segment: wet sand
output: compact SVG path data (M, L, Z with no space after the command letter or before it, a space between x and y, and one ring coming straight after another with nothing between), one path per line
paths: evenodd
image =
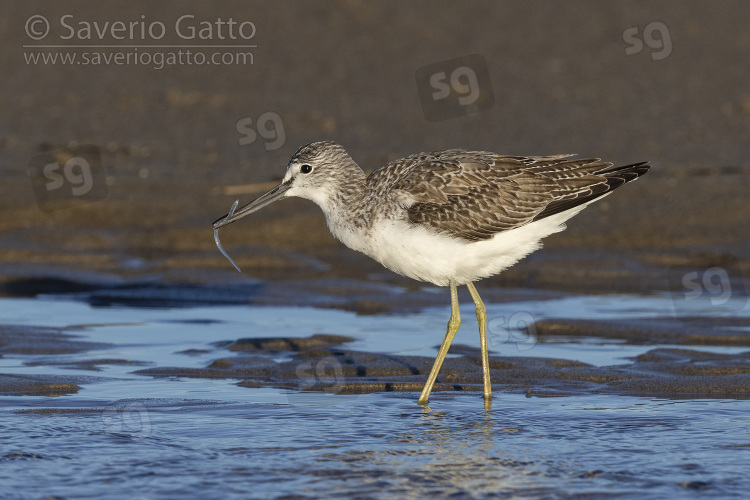
M3 6L3 40L0 61L10 76L0 83L0 109L7 125L0 134L0 173L3 177L0 229L0 295L17 296L144 278L171 284L230 283L241 280L215 248L209 223L226 213L236 197L246 203L277 182L291 153L310 140L332 139L343 143L366 172L399 157L421 151L458 147L521 154L579 153L621 163L651 160L652 172L575 217L565 232L548 237L543 250L479 286L593 293L644 293L668 289L669 270L726 267L738 279L750 266L750 243L741 229L750 218L750 168L748 142L750 103L740 62L747 59L746 29L737 21L748 6L740 1L721 11L699 2L688 2L680 13L645 4L602 5L585 1L537 8L521 2L479 3L467 9L420 2L383 2L378 7L346 1L333 13L324 4L288 4L269 9L250 3L146 5L136 1L112 10L30 2ZM149 11L148 19L170 19L186 10L200 18L250 18L258 28L256 60L252 66L173 66L157 70L144 66L82 67L26 65L20 46L30 42L21 28L28 17L41 11L52 20L72 9L76 19L114 20ZM224 245L249 277L272 281L350 279L416 288L420 285L390 272L331 238L320 210L308 201L288 200L221 231ZM477 52L487 60L496 104L484 112L432 122L425 119L414 74L421 66ZM27 168L32 158L44 152L75 151L83 144L93 144L100 150L107 184L95 186L106 195L90 203L68 203L65 208L44 212L44 199L36 199ZM623 31L663 17L674 49L664 60L653 59L649 48L629 56ZM276 112L284 124L284 142L270 151L262 140L240 145L236 122L266 111ZM289 33L290 19L312 19ZM571 33L569 26L594 26ZM456 25L457 15L472 21Z
M597 367L577 361L543 358L490 356L490 367L494 390L520 392L533 396L599 393L660 397L704 397L744 399L750 397L750 351L735 355L713 354L687 349L654 349L636 358L631 364L603 367ZM347 350L341 337L319 335L305 339L272 338L239 340L225 347L229 350L241 354L217 359L204 369L186 369L166 367L142 369L135 373L151 376L242 379L237 385L253 388L266 385L295 390L323 391L336 394L354 394L374 392L420 392L433 363L433 357L389 355ZM461 356L446 359L433 391L482 391L481 359L478 349L458 344L450 352ZM273 358L291 354L293 359L278 363ZM745 338L744 346L750 346L750 338Z
M750 336L736 333L738 327L750 327L750 320L714 320L710 328L697 328L685 334L680 320L666 318L662 320L623 322L545 320L535 324L539 343L559 336L601 338L639 345L683 344L684 348L654 348L624 364L600 367L578 361L536 357L490 356L493 390L539 396L558 396L589 393L677 398L727 398L744 399L750 396L750 350L735 354L720 354L700 351L702 345L750 346ZM270 387L344 395L377 392L419 392L433 363L433 357L354 351L346 347L353 338L337 335L318 334L305 338L268 337L224 341L206 348L227 352L201 368L161 366L137 369L146 363L135 360L107 358L79 361L53 357L60 354L81 353L93 349L106 351L107 344L77 341L70 335L55 330L4 326L0 338L0 352L30 356L25 365L81 370L98 370L100 366L116 364L132 366L135 374L154 377L177 377L237 380L237 385L249 388ZM473 391L481 394L482 386L480 353L475 347L455 344L445 362L434 391ZM77 393L80 384L98 382L97 377L48 375L28 376L0 374L0 395L60 395Z
M222 230L222 242L245 272L239 276L215 248L210 223L227 211L236 197L246 203L277 182L291 153L310 140L332 139L341 142L367 172L391 160L420 151L458 147L514 154L580 153L620 163L651 160L651 172L570 220L566 231L546 239L542 250L478 286L487 303L558 296L565 293L679 293L686 273L719 268L727 272L736 302L747 301L750 243L744 230L750 217L749 96L744 85L748 43L742 19L748 5L739 1L720 11L701 2L688 2L679 13L643 4L602 6L595 2L530 7L522 2L434 8L433 4L385 2L377 7L346 1L334 13L318 4L282 4L270 9L254 4L127 4L117 10L33 3L3 5L0 62L9 76L0 82L0 106L5 126L0 133L0 213L0 296L27 297L48 293L73 294L93 305L176 307L210 304L307 305L373 314L406 312L449 303L446 291L402 278L333 239L318 208L304 200L287 200ZM188 10L198 17L251 17L259 29L257 60L251 67L111 67L37 66L25 64L20 47L29 41L21 28L28 17L42 12L51 19L67 13L102 20L126 19L147 10L151 19L169 19ZM497 383L517 378L540 390L601 390L630 393L650 388L663 395L691 388L713 394L744 394L743 357L711 357L705 376L688 380L678 367L701 363L698 352L654 352L652 358L605 370L565 365L554 378L551 361L535 360L527 367L513 359L496 358ZM708 322L685 313L677 320L617 323L588 320L547 320L536 325L539 335L610 338L632 343L747 346L747 335L728 320ZM488 63L496 104L485 112L434 122L425 119L414 74L419 67L472 53L483 55ZM39 154L79 151L84 143L98 147L106 175L95 186L106 195L88 204L72 198L62 209L48 211L32 188L28 165ZM352 362L345 366L386 367L394 379L352 380L351 391L397 386L413 388L427 361L420 359L385 360L377 354L348 351L345 344L335 348ZM94 348L56 331L22 330L2 325L0 354L66 353ZM662 61L651 57L650 50L627 56L623 30L659 19L667 25L675 51ZM280 148L269 150L261 140L245 146L238 142L237 121L269 110L280 115L286 133ZM264 385L272 380L239 377L254 359L236 355L200 372ZM455 382L439 388L474 388L474 352L445 365ZM45 386L76 389L76 380L53 376L37 379L3 378L7 392ZM93 371L97 362L75 365ZM132 362L105 358L100 363Z
M347 249L329 234L321 210L305 200L286 200L221 231L223 244L245 273L239 275L215 248L210 223L229 209L232 197L209 194L209 202L197 208L190 200L206 197L205 184L179 186L185 197L161 199L156 192L150 198L105 202L47 216L31 207L3 206L5 228L0 233L0 293L10 296L121 285L157 280L169 285L218 284L229 286L258 279L270 282L300 280L303 288L315 288L322 280L345 279L417 289L421 284L394 274L362 254ZM741 279L750 266L748 241L739 230L750 217L750 204L741 202L750 188L750 166L745 172L714 178L691 174L677 180L655 168L642 178L568 221L568 230L545 239L543 248L499 275L479 282L480 288L514 288L587 293L644 293L670 289L669 273L719 267L727 269L733 279ZM701 208L686 219L684 204L665 203L666 193L677 193ZM730 202L717 206L718 200Z
M48 356L52 359L57 355L83 353L89 350L106 348L107 344L75 340L75 335L69 335L58 329L9 325L0 325L0 356L9 354L31 356ZM97 377L75 375L65 376L48 374L32 375L21 375L0 373L0 394L14 395L58 396L78 393L81 384L95 382ZM79 369L93 369L98 364L117 362L121 360L104 360L100 363L93 361L83 361L72 363L69 367ZM43 365L55 366L54 361L47 360Z

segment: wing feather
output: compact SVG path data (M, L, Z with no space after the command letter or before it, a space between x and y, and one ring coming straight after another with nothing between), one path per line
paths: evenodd
M591 201L644 174L649 168L647 162L619 167L599 159L570 159L571 154L541 157L505 156L479 151L447 150L414 155L391 163L373 172L368 179L369 189L381 200L392 200L402 208L411 223L424 225L458 238L476 241L490 238L500 232L512 229Z

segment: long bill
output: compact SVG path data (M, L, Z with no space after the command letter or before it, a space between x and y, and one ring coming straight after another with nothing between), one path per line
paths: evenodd
M292 186L289 184L280 184L271 190L257 198L257 199L245 205L236 211L233 210L221 218L217 219L213 224L213 229L218 229L252 213L276 201L284 198L286 191Z

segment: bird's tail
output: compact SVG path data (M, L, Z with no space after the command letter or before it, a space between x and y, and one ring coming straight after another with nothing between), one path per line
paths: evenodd
M606 178L606 182L597 184L591 187L590 193L583 195L557 201L551 203L532 220L536 221L554 215L581 205L586 205L610 193L615 189L638 178L648 172L650 166L648 162L642 162L618 167L610 166L596 172L595 175Z

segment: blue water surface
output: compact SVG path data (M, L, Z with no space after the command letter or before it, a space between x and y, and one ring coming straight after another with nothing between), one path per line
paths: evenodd
M448 308L437 308L410 315L358 316L348 312L311 308L235 306L168 309L93 307L78 301L45 298L0 300L0 324L60 327L82 340L110 343L112 347L73 354L47 355L6 354L0 360L0 373L100 376L68 396L0 396L0 490L2 498L317 498L321 497L420 498L427 496L466 498L568 498L574 496L642 498L743 497L750 488L750 401L719 399L663 399L590 394L561 397L529 397L496 391L491 411L484 411L481 395L472 393L434 393L428 409L418 406L413 392L346 395L236 386L237 380L154 378L132 373L148 366L202 367L227 353L213 343L245 337L296 336L329 333L353 336L354 349L432 355L442 336ZM574 297L554 300L489 306L489 316L496 319L524 312L535 318L576 316L583 309L593 318L662 316L669 299L656 297ZM497 330L489 345L497 354L559 357L603 365L620 363L655 346L636 346L595 339L543 344ZM79 369L60 363L104 358L134 360L139 365L101 365L101 372ZM476 344L476 322L466 313L457 342ZM740 352L748 349L700 346L715 352Z

